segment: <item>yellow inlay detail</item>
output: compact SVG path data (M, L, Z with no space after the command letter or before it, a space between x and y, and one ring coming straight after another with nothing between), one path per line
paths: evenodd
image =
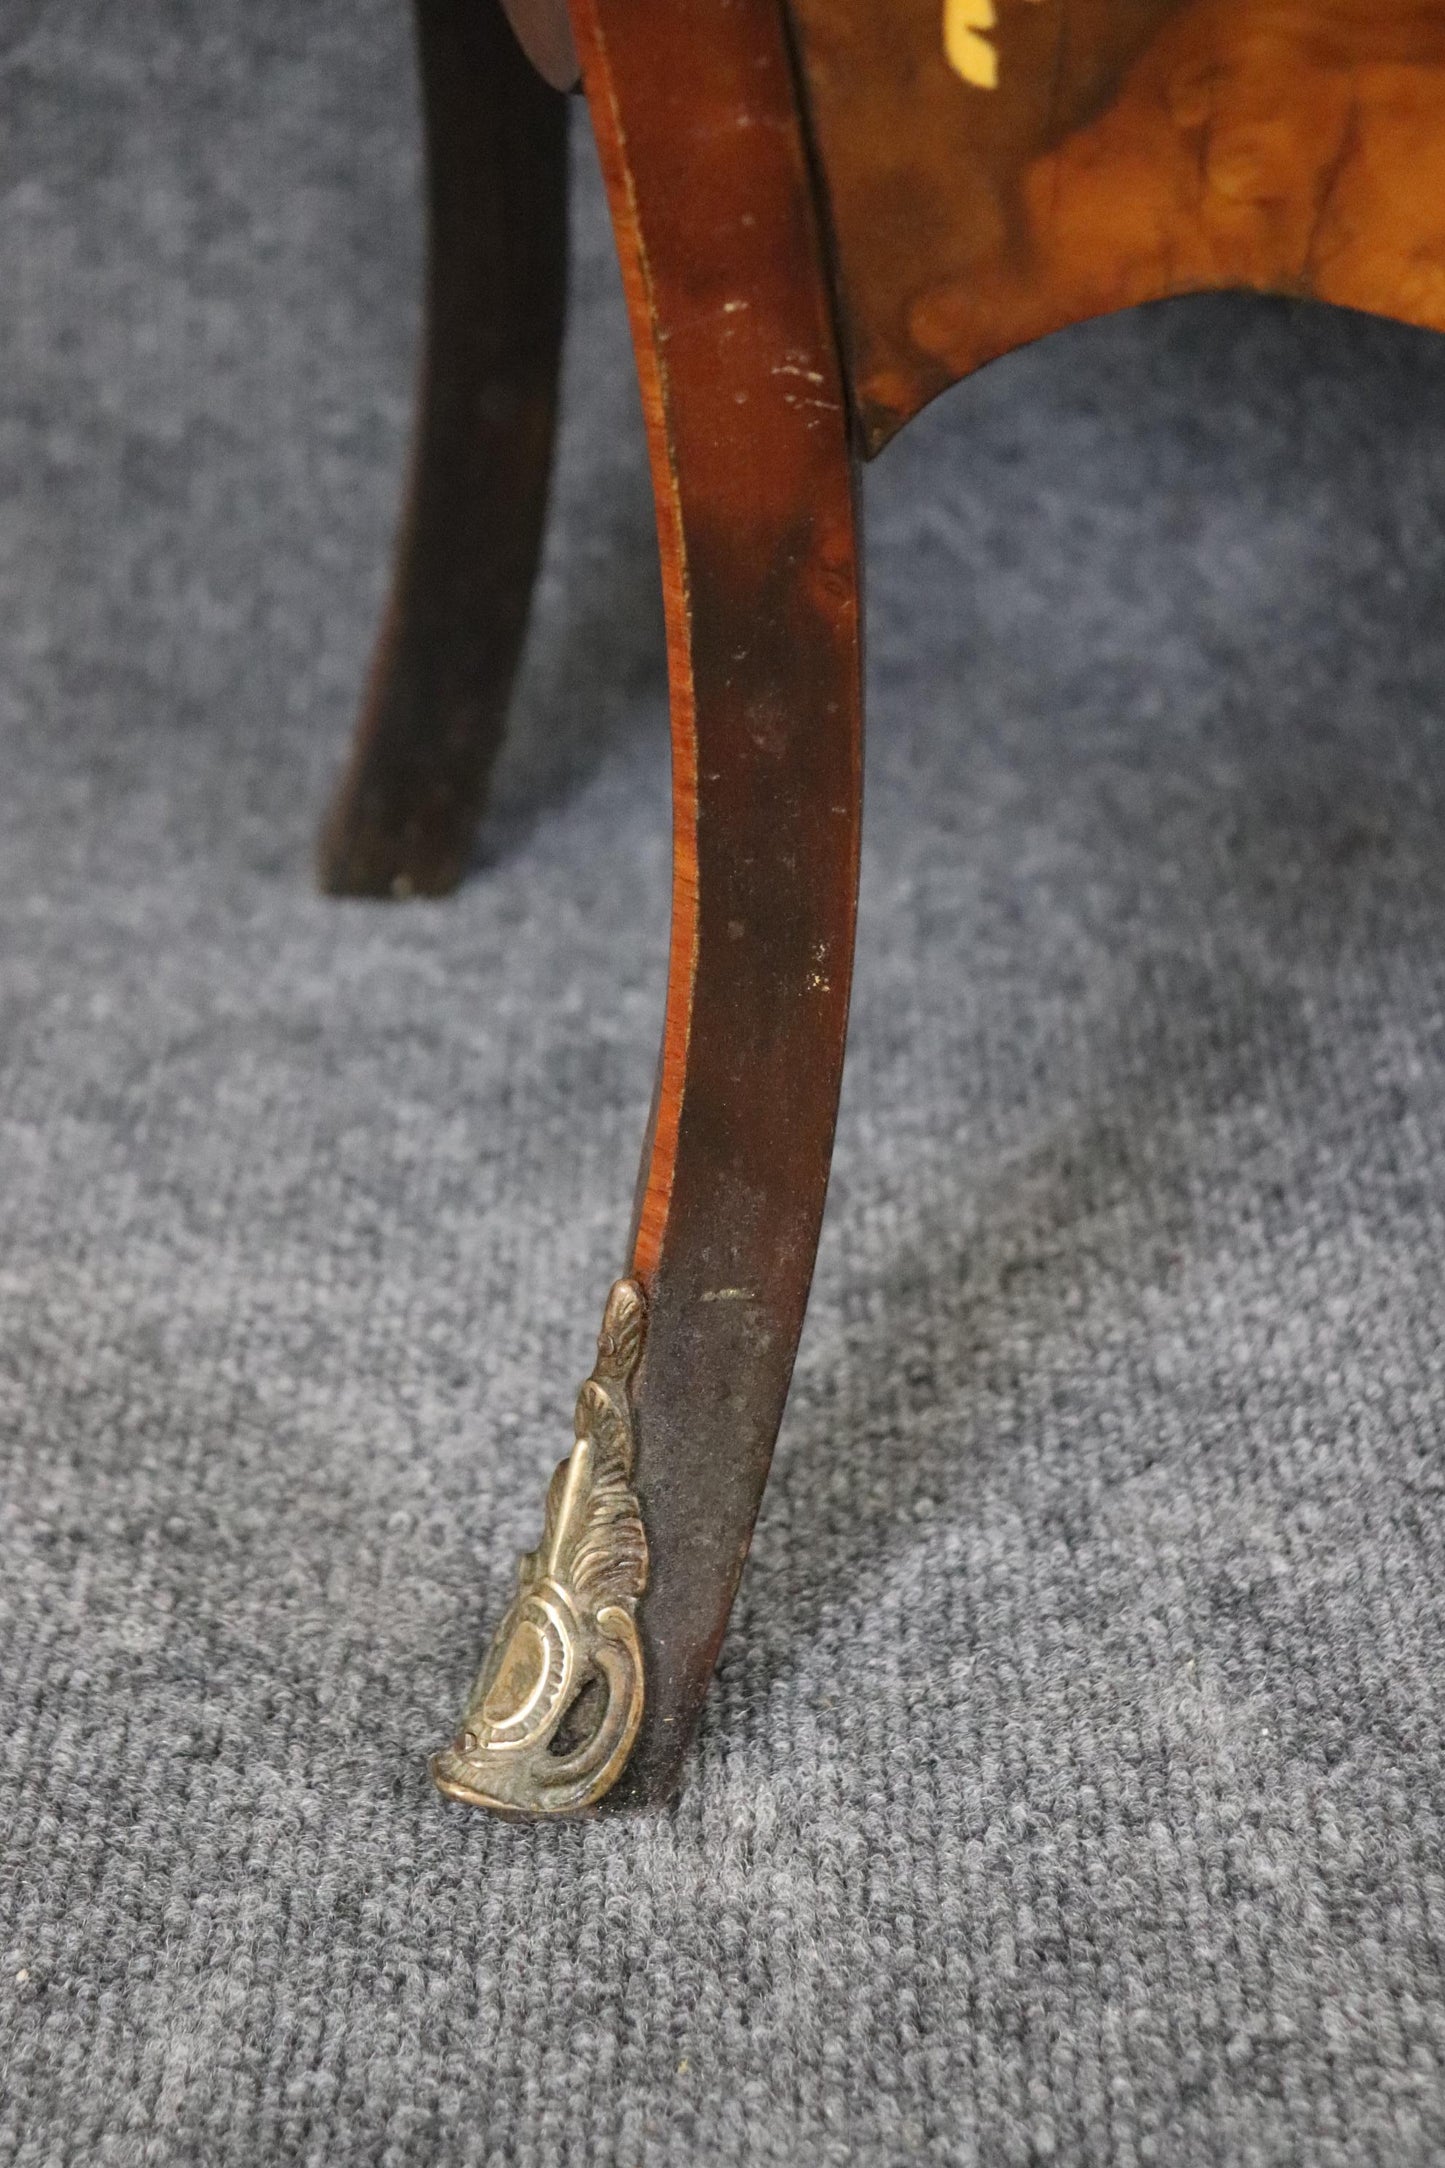
M987 34L997 27L995 0L944 0L943 32L945 53L950 65L962 80L979 89L996 90L999 80L999 55L996 45Z
M950 65L963 80L980 89L995 89L998 82L998 53L985 32L993 29L996 23L994 0L944 0L944 46Z

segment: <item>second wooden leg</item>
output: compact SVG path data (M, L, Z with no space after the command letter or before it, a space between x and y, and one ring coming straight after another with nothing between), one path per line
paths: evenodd
M505 718L538 558L551 455L565 292L567 101L535 74L496 0L415 0L428 164L428 283L426 338L417 437L392 591L352 756L320 842L321 884L332 893L383 896L444 893L465 871Z

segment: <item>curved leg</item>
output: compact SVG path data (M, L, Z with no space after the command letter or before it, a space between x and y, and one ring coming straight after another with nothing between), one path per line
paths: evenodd
M668 620L674 767L674 895L665 1035L627 1278L613 1291L594 1373L578 1405L576 1448L552 1485L545 1529L455 1743L433 1766L444 1791L514 1813L662 1803L674 1790L745 1559L793 1367L824 1200L843 1054L853 944L861 787L861 698L852 457L829 293L778 0L574 0L573 16L617 230L650 437ZM603 1641L641 1654L621 1689L596 1657ZM610 1744L636 1735L625 1763Z
M505 717L538 558L551 453L565 293L566 213L566 104L526 60L497 0L415 0L428 164L427 326L417 441L392 590L351 760L320 840L320 881L331 893L385 896L444 893L465 869Z

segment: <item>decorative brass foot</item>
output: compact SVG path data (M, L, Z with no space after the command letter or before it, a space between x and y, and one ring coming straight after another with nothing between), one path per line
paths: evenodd
M639 1505L631 1486L635 1441L629 1386L642 1352L646 1301L637 1282L622 1279L610 1293L598 1342L598 1360L576 1403L574 1451L557 1467L548 1489L542 1544L520 1562L517 1594L492 1642L454 1743L431 1757L432 1778L446 1797L507 1813L532 1816L579 1813L595 1805L619 1778L636 1738L644 1702L643 1662L635 1609L647 1581L648 1551Z

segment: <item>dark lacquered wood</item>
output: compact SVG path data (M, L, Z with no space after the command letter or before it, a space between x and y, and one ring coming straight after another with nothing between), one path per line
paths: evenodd
M875 449L933 394L988 359L1072 321L1176 293L1233 286L1313 297L1445 330L1445 0L992 0L791 0L835 242L853 379L869 449Z
M639 1742L609 1806L668 1798L704 1696L750 1539L793 1367L825 1194L846 1028L857 880L861 710L852 458L828 287L779 0L576 0L574 22L618 235L648 426L663 560L671 684L674 776L674 894L665 1036L629 1267L647 1292L650 1318L637 1395L636 1482L652 1559L640 1616L648 1686Z
M465 872L504 722L538 559L552 446L565 286L566 226L566 100L540 80L495 0L416 0L428 167L427 319L417 439L392 591L349 768L324 831L320 854L322 884L334 893L378 896L445 893Z
M501 0L507 16L524 51L545 80L556 89L569 92L580 86L580 70L566 0Z

